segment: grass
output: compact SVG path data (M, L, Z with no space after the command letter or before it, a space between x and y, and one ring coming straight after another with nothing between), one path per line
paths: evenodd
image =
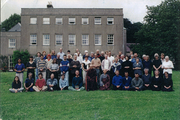
M176 120L180 119L180 98L180 71L174 71L173 74L174 92L166 92L158 91L160 92L152 91L143 91L139 92L129 91L89 91L91 92L82 91L78 92L68 91L40 92L40 93L35 92L31 92L15 93L17 94L10 93L8 89L10 88L15 74L14 72L0 72L0 117L4 120L64 120L70 120L68 119L77 120L123 120L121 119L131 120ZM24 73L24 77L27 75Z

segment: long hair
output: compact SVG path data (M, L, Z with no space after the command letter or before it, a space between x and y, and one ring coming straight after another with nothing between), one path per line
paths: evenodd
M18 76L15 76L13 82L14 83L16 84L15 78L18 78L18 84L20 81Z

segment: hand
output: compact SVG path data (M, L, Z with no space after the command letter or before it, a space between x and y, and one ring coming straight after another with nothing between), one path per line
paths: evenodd
M76 68L78 66L74 65L72 66Z
M150 84L145 84L146 87L150 86L148 85Z
M61 92L63 89L64 88L61 88Z
M153 86L156 88L159 86L155 85Z
M23 71L16 71L20 73Z
M104 88L104 85L103 86Z
M30 88L25 88L27 90Z
M77 90L80 88L75 88Z
M63 74L65 74L65 71L63 71Z
M19 91L15 90L15 94L16 93Z
M121 86L116 86L118 88Z
M125 89L128 89L129 87L130 86L125 86Z
M139 87L135 87L135 89L139 89Z

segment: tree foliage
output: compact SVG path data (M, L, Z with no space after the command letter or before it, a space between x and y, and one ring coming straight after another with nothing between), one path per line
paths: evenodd
M0 55L0 68L3 69L7 69L8 67L8 56L6 56Z
M0 27L5 28L6 31L10 30L11 28L15 26L18 22L21 23L21 16L17 14L14 14L9 17L9 18L2 22L2 26Z
M136 42L139 43L139 44L131 46L133 51L136 52L137 52L141 55L143 54L147 54L153 57L154 53L164 53L169 56L176 60L177 58L177 45L179 38L179 34L178 32L180 20L180 2L177 0L165 0L165 1L160 4L161 5L153 6L147 6L147 14L144 18L144 23L140 30L136 33L135 32Z

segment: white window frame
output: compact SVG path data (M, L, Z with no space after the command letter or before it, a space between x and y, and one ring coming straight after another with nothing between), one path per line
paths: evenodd
M101 17L95 17L94 20L94 24L101 24Z
M76 23L76 18L69 18L69 23L68 21L69 25L75 25Z
M10 40L9 38L9 48L15 48L16 46L16 39L11 38ZM14 44L13 46L11 45ZM14 41L11 41L12 40Z
M89 23L89 18L82 18L82 25L88 25Z
M37 34L30 34L30 45L37 45Z
M107 24L109 25L113 25L114 23L114 18L112 17L108 17L107 20ZM113 22L111 24L108 22Z
M114 44L114 34L108 34L107 37L107 45L115 45ZM112 40L112 42L108 42L111 41ZM110 44L110 43L111 43L112 44Z
M62 25L63 23L63 18L57 18L56 17L55 22L57 25Z
M82 37L82 45L90 45L89 44L89 35L85 34L83 34ZM85 43L86 44L84 44L84 43Z
M50 45L50 35L48 34L43 34L43 45ZM49 38L49 39L48 40L48 38Z
M50 18L43 18L43 24L50 24Z
M30 24L37 24L37 18L30 18Z
M13 71L14 67L13 62L13 56L11 55L12 56L8 56L8 67L9 71Z
M59 34L56 34L55 37L55 45L59 45L63 45L63 35ZM61 43L59 44L57 44L57 42L58 40L59 42L58 43Z
M68 44L71 45L76 45L76 35L68 35ZM72 41L73 41L75 42L73 43ZM72 42L73 44L71 44ZM72 38L73 37L75 38ZM75 40L73 40L73 39L74 39Z
M95 34L94 37L94 44L97 45L101 45L102 43L102 35L98 34ZM96 42L98 39L98 44L96 44ZM101 37L97 39L97 36Z

